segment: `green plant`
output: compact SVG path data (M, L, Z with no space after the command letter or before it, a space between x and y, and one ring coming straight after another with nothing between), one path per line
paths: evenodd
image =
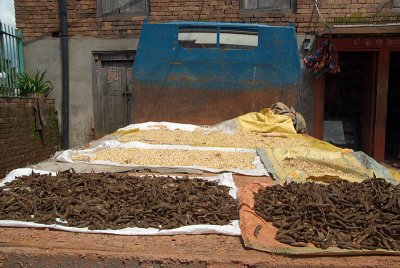
M35 75L28 75L27 73L23 73L19 74L17 82L17 86L20 91L20 94L23 95L33 94L34 95L43 95L47 97L48 95L54 87L50 81L46 80L44 80L44 77L46 73L46 71L41 72L38 69Z

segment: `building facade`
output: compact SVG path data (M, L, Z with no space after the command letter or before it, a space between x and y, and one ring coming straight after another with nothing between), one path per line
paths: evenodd
M123 79L121 87L127 87L131 80L131 70L142 24L145 18L151 23L169 22L178 20L256 23L274 25L295 25L298 38L300 59L314 50L325 40L329 39L337 50L343 71L337 75L324 74L317 78L304 68L299 111L304 114L311 134L345 146L363 150L380 161L386 158L397 158L400 133L395 120L399 105L399 83L395 76L400 70L398 66L400 43L400 0L256 0L126 0L122 1L102 0L67 0L70 74L70 136L71 146L81 145L96 137L94 114L99 112L94 106L94 89L101 79ZM60 13L58 0L15 0L17 26L24 33L26 67L28 72L47 70L48 79L56 86L50 97L56 98L56 108L61 109ZM332 133L339 124L343 133ZM113 107L109 114L118 114L118 107Z

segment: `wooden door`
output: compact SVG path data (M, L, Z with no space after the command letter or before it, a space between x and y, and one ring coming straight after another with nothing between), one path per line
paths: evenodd
M95 138L101 137L129 124L132 120L132 107L133 103L132 90L133 60L135 54L131 51L125 52L110 52L94 53L95 65L95 74L93 93L94 117L94 126Z
M376 92L377 84L376 80L377 68L377 53L371 52L366 55L365 65L364 63L363 68L363 72L365 75L365 79L363 79L363 83L362 98L361 131L361 150L371 156L373 155L373 145L375 117L376 101Z

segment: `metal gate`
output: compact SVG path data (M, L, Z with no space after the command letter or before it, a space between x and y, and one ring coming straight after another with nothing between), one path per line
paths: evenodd
M22 33L21 31L15 28L0 22L0 96L11 96L18 95L17 84L17 78L19 73L23 73L25 71L23 50Z
M119 51L117 52L97 52L93 53L95 63L94 74L93 96L94 114L94 133L96 139L114 131L128 124L132 121L132 107L133 103L132 94L132 79L133 69L134 51Z

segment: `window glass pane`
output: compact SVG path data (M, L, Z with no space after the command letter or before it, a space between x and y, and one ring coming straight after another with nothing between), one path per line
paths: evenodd
M117 12L113 12L116 8L115 1L111 0L100 0L101 2L101 8L102 14L110 14L115 13Z
M271 9L269 10L278 9L291 9L291 0L242 0L242 9Z
M400 0L393 0L393 8L400 8Z
M216 48L217 40L217 32L215 27L187 27L179 29L178 38L179 43L182 47L189 48Z
M106 14L119 14L123 13L127 14L137 12L146 12L146 0L99 0L97 1L101 1L101 12L103 15Z
M259 8L270 9L290 9L290 0L258 0L259 2Z
M120 4L120 13L131 13L135 12L144 11L146 10L146 0L119 0Z
M249 30L221 28L220 33L220 49L252 49L258 46L258 30Z
M242 3L243 3L243 7L241 8L246 9L257 9L258 7L258 0L243 0Z

